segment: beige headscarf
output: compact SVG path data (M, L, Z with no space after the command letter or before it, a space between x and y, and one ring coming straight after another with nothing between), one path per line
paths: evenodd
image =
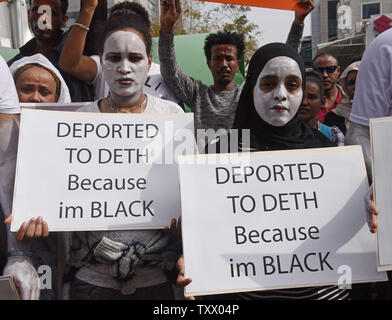
M60 82L60 93L57 103L71 103L71 99L68 88L63 78L58 70L54 66L46 57L41 54L36 54L31 56L26 56L14 62L10 67L11 72L13 77L17 71L21 68L25 66L30 64L34 64L39 65L49 70L56 75Z
M340 87L341 91L342 91L343 97L341 103L333 110L331 111L340 116L344 118L345 118L345 122L346 128L347 130L349 127L349 118L351 113L353 100L349 98L342 87ZM358 71L360 66L360 61L356 61L349 65L343 72L340 77L340 81L342 81L343 86L350 71Z

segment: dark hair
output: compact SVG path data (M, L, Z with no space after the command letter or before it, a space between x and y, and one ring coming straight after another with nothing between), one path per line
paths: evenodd
M128 14L126 15L112 16L105 22L99 36L100 42L99 49L99 53L102 55L105 41L108 35L113 32L118 30L130 28L135 30L139 32L143 37L144 42L146 46L146 51L148 55L151 53L152 41L149 27L141 16L137 14Z
M118 3L111 7L109 14L109 17L122 15L127 14L134 14L138 15L143 18L143 19L148 26L149 27L151 26L151 22L147 11L141 4L134 2L125 1Z
M337 58L333 55L327 52L322 52L324 53L320 53L317 55L315 57L312 61L312 66L313 66L315 61L319 58L325 56L329 56L335 59L337 63L338 67L339 66L339 62Z
M68 0L59 0L61 4L61 11L63 15L66 15L68 8L69 5ZM35 0L31 0L29 1L30 5L30 9L32 6L32 2Z
M226 31L215 33L208 35L205 41L204 51L206 56L207 60L211 60L211 49L213 45L223 44L227 44L234 45L237 49L237 59L240 60L243 56L245 47L243 34L235 33L237 32L231 32Z
M320 74L314 71L310 71L306 72L306 82L312 82L316 84L319 88L320 93L320 97L323 97L325 93L323 82L322 78Z

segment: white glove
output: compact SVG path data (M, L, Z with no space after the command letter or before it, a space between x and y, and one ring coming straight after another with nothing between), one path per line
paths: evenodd
M367 222L371 233L375 233L377 231L378 225L377 214L378 216L378 210L375 204L373 194L373 189L371 185L365 197L365 206L367 214Z
M3 271L3 275L9 275L13 276L14 281L18 291L19 295L22 300L38 300L40 295L40 280L38 275L31 261L28 257L24 256L9 256L7 262L7 263Z

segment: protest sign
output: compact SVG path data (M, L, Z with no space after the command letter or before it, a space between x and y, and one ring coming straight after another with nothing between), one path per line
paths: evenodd
M159 228L169 225L172 217L178 218L180 214L178 170L175 160L177 154L194 154L193 114L113 114L47 111L22 109L13 208L12 232L18 230L22 222L26 221L33 217L42 216L47 222L50 231L92 230L109 230Z
M64 111L75 111L85 106L92 102L77 102L73 103L20 103L20 107L23 108L36 109L43 110Z
M371 146L372 154L372 163L374 195L374 199L379 212L378 221L379 222L377 234L378 262L378 269L381 271L392 270L392 247L391 249L392 237L391 231L392 225L392 198L390 194L390 190L392 177L392 148L391 144L392 136L392 116L385 118L378 118L370 119Z
M185 162L191 157L180 157L179 170L180 174L183 246L186 276L193 280L186 288L186 295L203 295L207 294L335 284L346 285L352 282L381 281L386 280L385 273L377 273L375 236L369 232L363 198L369 189L361 147L355 146L346 147L250 153L249 159L235 165L225 162L230 154L220 154L221 163L199 165ZM216 155L198 155L197 158Z
M0 202L4 212L9 213L12 211L12 202L14 187L14 182L19 130L19 121L16 115L0 114L0 162ZM53 103L20 103L20 107L23 108L47 110L68 111L74 111L88 104L84 102L80 102L78 103L69 103L65 104Z
M298 0L278 0L280 1L272 0L201 0L203 1L221 3L227 4L247 6L262 7L274 9L290 10L299 11L305 10L298 5Z
M20 300L17 290L13 281L13 277L11 276L0 276L0 300Z

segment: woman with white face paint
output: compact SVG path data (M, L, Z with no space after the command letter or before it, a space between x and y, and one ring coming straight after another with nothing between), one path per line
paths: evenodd
M143 86L146 81L152 61L151 52L152 41L148 26L144 20L139 16L135 14L130 14L125 16L115 16L106 21L103 31L100 37L102 40L100 50L100 57L104 78L109 87L109 92L108 96L93 103L80 110L85 112L138 113L176 113L184 111L177 104L165 101L150 95L143 92Z
M262 47L255 53L250 62L246 82L239 101L234 127L238 129L251 129L251 148L258 150L276 150L310 148L332 146L326 137L317 131L304 125L297 111L298 111L303 95L305 83L305 69L302 59L297 52L287 45L280 43L272 43Z
M281 150L326 147L333 146L326 137L315 129L314 130L305 125L297 112L303 95L305 82L305 70L303 62L297 51L282 43L272 43L262 47L255 53L250 62L246 80L239 102L234 125L241 135L241 129L250 129L250 142L240 139L239 152L274 150ZM223 296L224 299L339 299L348 298L348 292L335 286L316 287L247 292ZM191 278L184 278L184 264L181 257L176 265L180 271L177 280L178 286L185 286L191 282Z
M279 43L272 43L262 47L255 53L250 62L246 82L238 106L235 123L237 129L251 129L251 139L250 143L251 151L296 149L326 147L333 146L329 140L316 129L310 128L304 124L298 112L305 89L305 69L302 59L297 52L287 45ZM349 294L347 290L338 288L338 286L330 286L326 287L313 287L242 293L237 295L243 299L346 299Z
M70 255L66 268L66 278L70 285L70 298L79 300L92 299L130 300L135 299L174 299L174 292L168 277L181 253L180 238L164 230L133 230L135 231L73 232L69 251ZM182 113L183 111L177 104L144 93L143 88L151 62L151 38L148 26L139 15L129 15L110 18L106 21L102 36L101 60L104 77L109 86L109 95L78 110L84 112L121 113Z

